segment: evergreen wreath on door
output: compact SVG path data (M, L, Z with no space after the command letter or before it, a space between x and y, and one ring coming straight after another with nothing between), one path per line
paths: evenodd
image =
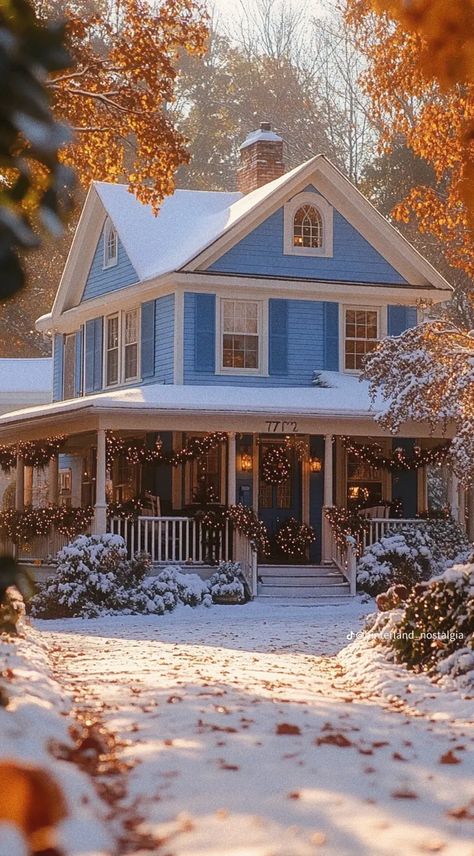
M266 450L263 457L262 464L262 478L265 483L272 485L279 485L287 481L291 470L291 466L285 449L281 446L272 446Z

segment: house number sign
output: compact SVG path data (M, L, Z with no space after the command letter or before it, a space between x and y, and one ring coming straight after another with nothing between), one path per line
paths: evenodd
M298 422L294 420L268 420L265 422L266 426L266 432L269 433L284 433L282 434L297 433L298 431Z

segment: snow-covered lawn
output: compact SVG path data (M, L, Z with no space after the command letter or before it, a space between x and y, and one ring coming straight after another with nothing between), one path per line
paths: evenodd
M50 646L57 676L82 708L88 705L102 716L107 727L129 742L121 756L135 765L125 777L126 792L119 805L143 820L142 829L150 834L150 845L126 852L190 856L303 856L320 853L329 856L394 856L438 852L446 856L472 856L474 805L471 727L473 702L384 661L379 651L359 643L334 656L348 644L347 636L359 630L362 615L372 608L355 599L334 605L302 606L254 602L241 607L182 608L161 617L133 616L36 622Z

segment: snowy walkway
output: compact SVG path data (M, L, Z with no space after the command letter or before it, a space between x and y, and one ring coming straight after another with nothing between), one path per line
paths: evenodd
M290 607L255 603L243 607L185 608L165 617L134 617L38 622L52 649L58 678L75 694L78 705L100 712L107 727L129 742L122 757L133 762L122 806L134 806L156 843L139 852L178 856L391 856L441 852L445 856L474 856L472 841L474 805L468 803L473 774L468 751L473 745L466 718L474 704L433 686L426 678L409 675L402 669L390 666L384 671L362 659L359 675L355 653L340 661L333 655L347 644L347 633L358 630L365 607L352 600L337 606Z

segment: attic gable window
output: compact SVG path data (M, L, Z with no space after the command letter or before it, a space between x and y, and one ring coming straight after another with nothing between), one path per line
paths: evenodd
M118 239L117 232L109 218L106 222L104 230L104 263L103 265L104 269L117 265L118 259Z
M294 217L293 232L293 243L295 247L302 247L317 248L322 247L323 241L323 224L321 215L315 207L310 205L305 205L297 209Z
M284 207L284 255L297 255L327 257L333 257L333 209L325 199L317 193L312 191L306 191L298 194L286 203Z

